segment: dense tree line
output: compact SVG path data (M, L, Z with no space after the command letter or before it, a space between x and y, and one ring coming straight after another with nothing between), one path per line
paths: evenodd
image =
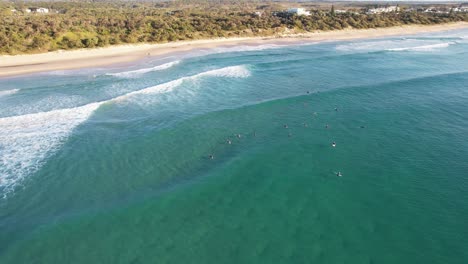
M184 4L183 1L173 5L166 3L108 3L50 2L33 5L49 8L53 11L48 14L33 14L22 11L28 6L3 4L0 8L0 54L14 54L50 51L61 49L90 48L126 43L135 43L148 42L152 43L205 38L243 36L269 36L287 31L296 33L320 30L331 30L349 28L361 29L394 26L408 24L433 24L457 21L468 21L468 15L460 13L434 14L411 12L390 13L375 15L368 15L361 13L346 13L336 14L327 10L314 10L310 16L295 16L275 14L275 6L266 4L258 5L253 3L245 4L214 5L206 2ZM256 16L254 12L261 9L263 16ZM12 9L18 10L12 13Z

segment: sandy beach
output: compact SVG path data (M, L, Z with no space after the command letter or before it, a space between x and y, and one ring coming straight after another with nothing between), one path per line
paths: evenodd
M457 29L468 28L468 22L461 22L447 24L426 26L416 25L374 29L367 29L361 30L351 29L335 31L320 31L311 33L297 34L286 34L268 37L225 38L187 41L174 42L161 44L147 44L121 45L102 48L67 51L59 51L37 54L9 56L0 56L0 77L14 76L24 74L57 70L76 69L82 68L103 66L134 61L150 56L158 56L174 52L188 51L193 49L208 48L213 48L222 46L271 44L283 44L292 43L300 41L309 41L313 42L358 39L408 35L420 33L437 32Z

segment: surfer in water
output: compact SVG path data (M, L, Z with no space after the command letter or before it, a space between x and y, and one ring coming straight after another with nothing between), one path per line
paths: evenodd
M241 139L239 138L241 138L241 134L237 134L237 138Z
M210 154L209 157L212 161L214 159L214 155L212 154Z
M342 177L342 173L341 172L337 172L336 175L336 176L341 177Z
M332 145L332 147L336 147L336 142L333 142Z
M328 129L329 127L328 123L327 125L326 123L325 128Z
M227 139L226 142L230 145L232 143L230 139Z
M282 127L287 128L288 128L288 125L286 124Z

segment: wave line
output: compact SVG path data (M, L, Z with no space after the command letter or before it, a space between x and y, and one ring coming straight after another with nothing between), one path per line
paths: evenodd
M250 76L250 71L243 65L238 66L232 66L200 73L195 75L184 77L165 83L132 92L100 102L96 102L73 108L58 109L50 111L0 118L0 194L3 193L4 197L19 183L27 176L37 171L45 162L47 156L57 151L60 147L71 134L75 128L90 118L93 113L103 104L122 101L136 95L164 93L172 91L175 87L179 86L185 81L192 80L203 77L244 78Z
M134 78L146 73L155 71L159 71L167 69L172 67L180 63L180 61L174 61L172 62L171 62L156 66L150 68L146 68L135 70L122 72L116 73L107 73L106 75L123 78Z
M0 91L0 97L2 97L14 94L18 92L20 90L18 89L10 89L12 90L8 90Z

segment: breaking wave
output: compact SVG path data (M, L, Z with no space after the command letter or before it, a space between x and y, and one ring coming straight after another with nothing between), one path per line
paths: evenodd
M216 54L219 53L226 53L239 52L258 51L272 49L277 49L282 48L287 46L285 45L270 44L266 44L264 45L251 45L253 46L245 45L238 46L228 47L230 46L224 47L220 47L211 49L207 52Z
M188 78L194 78L206 76L222 77L237 78L245 78L250 76L250 72L248 68L247 67L242 65L243 66L233 66L204 72L190 77L185 77Z
M390 40L374 41L351 43L337 45L335 49L339 51L350 52L366 52L389 51L431 51L437 49L447 48L451 45L456 44L456 42L445 42L441 43L437 41L422 39L401 39L397 40Z
M147 94L153 94L157 93L170 92L176 87L180 85L185 81L194 80L204 76L214 77L237 78L245 78L250 76L250 72L246 66L243 65L239 66L232 66L214 70L204 72L194 75L180 78L169 82L139 90L122 95L108 101L121 101L128 98L136 95Z
M171 62L156 66L150 68L146 68L130 71L121 72L117 73L108 73L105 75L108 75L123 78L134 78L146 73L155 71L159 71L167 69L172 67L180 63L180 61L175 61Z
M6 96L11 95L18 92L20 90L18 89L10 89L12 90L8 90L0 91L0 97L2 97Z
M27 176L38 170L45 161L47 156L53 153L60 148L60 147L71 134L75 128L84 122L103 104L123 101L136 95L147 94L155 94L169 92L186 81L194 80L203 77L213 77L244 78L250 76L250 72L245 65L234 66L203 72L195 75L184 77L165 83L132 92L103 101L91 103L83 106L15 116L0 118L0 192L5 195Z
M89 103L84 97L77 95L53 94L46 97L41 98L37 98L34 100L28 100L20 102L21 103L11 104L3 109L0 109L0 117L16 116L29 114L41 112L46 112L59 109L70 108L83 105Z
M7 191L13 187L15 183L21 180L28 174L37 170L48 153L58 148L60 142L67 138L73 129L87 119L100 105L100 103L94 103L85 106L67 109L54 110L49 112L36 113L19 116L0 118L0 188Z
M455 42L446 42L448 43L443 43L427 45L418 46L414 47L409 47L397 48L385 49L388 51L431 51L435 49L447 48L448 47L453 44L455 44Z

